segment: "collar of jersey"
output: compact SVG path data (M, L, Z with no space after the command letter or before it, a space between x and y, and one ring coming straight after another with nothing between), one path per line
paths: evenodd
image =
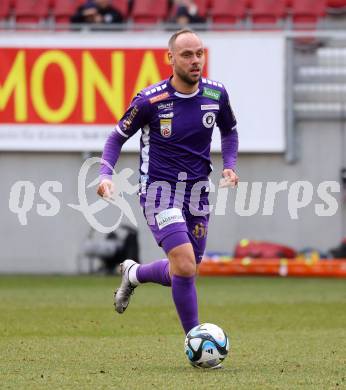
M199 92L199 90L200 92L199 87L196 91L191 94L183 94L176 91L174 92L174 96L175 95L181 98L190 98L196 96Z
M199 87L195 92L194 92L190 94L184 94L179 92L175 90L171 84L171 81L172 75L167 81L168 86L173 92L175 96L182 98L190 98L196 96L200 91Z

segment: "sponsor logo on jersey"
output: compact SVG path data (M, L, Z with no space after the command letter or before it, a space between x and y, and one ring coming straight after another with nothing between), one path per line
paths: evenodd
M149 99L150 103L152 103L152 104L165 99L169 97L170 96L168 92L163 92L165 93L162 93Z
M205 110L219 110L219 104L210 104L208 105L201 105L201 109L202 111Z
M158 115L160 119L161 118L173 118L174 114L173 112L168 112L170 113L160 114Z
M133 121L139 110L137 105L135 105L130 112L129 116L122 122L122 128L124 131L128 130L128 129L131 125Z
M212 128L214 125L216 120L216 116L214 112L209 112L205 113L202 119L203 123L206 128Z
M172 133L172 120L170 119L160 119L160 131L162 136L166 138L170 137Z
M163 229L165 227L174 223L178 223L185 222L184 218L183 218L181 210L177 208L172 208L164 210L155 216L157 224L159 228L159 230Z
M205 87L203 89L203 96L208 97L214 100L219 100L221 95L221 92L217 90L211 88Z
M161 103L157 106L158 110L172 110L173 108L173 102L168 102L170 103Z

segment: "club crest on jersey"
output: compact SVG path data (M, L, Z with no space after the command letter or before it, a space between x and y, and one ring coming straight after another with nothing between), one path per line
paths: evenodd
M206 113L205 113L202 119L203 123L203 125L207 128L212 128L214 125L216 120L216 116L214 112L208 112Z
M196 239L206 238L207 236L207 227L202 223L197 223L194 228L192 233Z
M169 97L169 93L167 92L163 92L165 93L160 94L149 99L150 103L152 103L152 104L165 99Z
M170 119L160 119L160 131L162 136L166 138L170 137L172 133L172 120Z

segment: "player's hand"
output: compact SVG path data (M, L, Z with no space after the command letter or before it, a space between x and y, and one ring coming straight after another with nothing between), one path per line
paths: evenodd
M237 186L239 179L238 175L231 169L224 169L222 174L223 178L220 181L220 187L225 187L229 186L233 187Z
M97 190L97 194L104 198L111 198L111 197L114 192L114 183L109 179L103 179L100 183Z

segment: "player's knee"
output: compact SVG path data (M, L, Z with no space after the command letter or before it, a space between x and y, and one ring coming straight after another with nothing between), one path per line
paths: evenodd
M196 275L196 264L194 256L193 251L173 250L169 254L170 261L171 263L172 273L179 276L183 276L188 277Z
M179 263L178 266L177 268L176 266L176 274L180 276L189 277L194 276L196 273L196 264L194 260L193 261L185 261Z

